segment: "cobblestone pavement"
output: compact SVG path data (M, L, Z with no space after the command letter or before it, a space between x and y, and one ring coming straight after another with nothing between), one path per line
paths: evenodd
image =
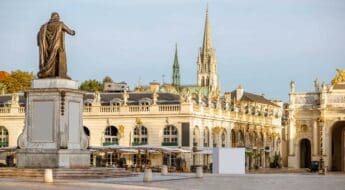
M194 178L194 174L174 174L167 176L162 176L159 174L154 174L153 178L155 182L147 183L142 183L142 175L136 177L111 179L73 180L59 180L52 184L45 184L38 180L18 179L0 179L0 190L4 189L8 190L15 189L23 190L36 189L69 189L73 190L86 189L139 189L137 190L146 189L181 189L185 190L194 189L214 189L218 190L223 189L246 190L256 190L260 189L269 190L291 190L345 190L345 173L331 173L326 176L320 176L316 174L309 174L305 173L289 174L258 174L236 175L213 175L207 174L201 179Z

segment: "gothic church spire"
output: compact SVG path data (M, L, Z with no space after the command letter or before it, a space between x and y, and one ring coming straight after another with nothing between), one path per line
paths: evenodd
M172 80L173 80L172 84L176 86L180 86L180 70L178 58L177 47L177 43L175 46L175 53L173 67L173 71Z
M204 31L203 42L202 46L200 49L199 55L197 60L198 70L197 76L198 86L202 87L206 87L208 89L209 93L215 94L219 94L220 90L219 77L218 79L217 68L217 63L215 51L213 48L212 44L211 29L209 18L208 5L206 9Z
M208 13L208 5L206 9L205 24L203 40L203 44L202 49L203 53L204 53L208 50L212 48L212 42L211 31L209 18Z

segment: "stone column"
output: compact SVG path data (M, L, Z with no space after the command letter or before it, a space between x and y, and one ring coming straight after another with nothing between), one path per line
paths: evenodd
M178 146L182 146L182 123L179 123L175 125L177 127L178 133Z
M318 134L319 132L317 124L318 124L316 120L315 120L313 124L313 132L312 130L313 134L313 156L317 156L318 154L318 145L319 147L318 138Z
M266 161L265 155L265 151L262 151L262 153L261 160L262 158L261 163L263 168L267 167L266 166L266 164L265 159Z
M294 144L294 137L295 133L294 128L295 130L295 124L293 120L292 120L289 126L289 156L291 156L295 155Z
M213 129L211 125L209 128L209 147L212 147L213 149Z

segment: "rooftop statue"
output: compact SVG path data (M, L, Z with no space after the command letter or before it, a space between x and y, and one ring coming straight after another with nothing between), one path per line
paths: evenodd
M344 83L345 81L345 70L336 69L337 71L337 75L333 78L332 82L332 86L333 85L340 83Z
M71 35L75 35L75 31L70 29L62 22L60 20L59 14L56 12L52 12L50 20L46 24L42 25L38 33L37 39L39 48L39 70L38 75L37 73L38 78L60 78L71 79L67 74L67 65L65 48L64 41L64 34L65 32Z

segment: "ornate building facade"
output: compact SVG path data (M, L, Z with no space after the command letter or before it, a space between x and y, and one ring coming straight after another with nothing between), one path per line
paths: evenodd
M147 87L139 87L134 91L85 93L84 98L84 106L83 121L85 133L89 136L90 145L99 147L113 144L125 146L147 145L166 147L176 147L193 152L185 157L187 165L207 164L213 160L205 154L197 154L205 150L209 150L215 147L245 147L247 152L247 167L268 167L275 154L281 154L282 140L281 135L282 131L281 120L283 112L283 106L281 102L269 100L262 96L246 92L241 86L231 92L220 94L220 85L217 72L217 63L210 33L208 10L206 16L203 44L198 57L197 85L191 86L180 85L179 65L176 51L173 69L173 84L167 85L154 82ZM0 147L17 145L17 139L23 128L24 122L26 101L23 94L9 94L0 96ZM158 155L152 155L152 165L161 165L165 158ZM134 155L124 155L129 165L135 163L138 158ZM107 164L111 166L116 156L112 153L106 153Z
M287 110L288 114L288 127L286 130L288 138L288 163L289 167L298 168L306 168L310 166L310 161L320 161L321 157L324 161L324 165L328 170L339 171L345 171L345 115L344 111L345 105L345 76L344 71L338 69L338 74L333 80L331 85L326 85L324 82L321 86L317 80L314 81L314 91L310 92L295 92L295 82L292 81L290 85L290 102Z

